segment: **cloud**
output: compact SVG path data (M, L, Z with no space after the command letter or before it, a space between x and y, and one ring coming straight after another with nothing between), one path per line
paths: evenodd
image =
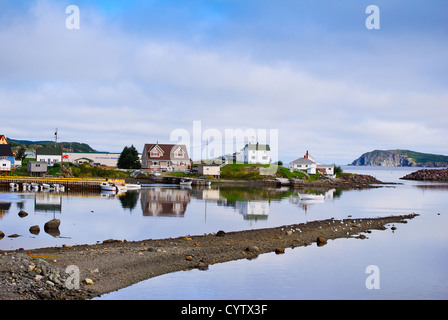
M61 139L89 143L96 149L120 152L125 145L134 144L140 150L146 142L168 142L172 130L180 128L192 131L193 121L200 120L204 128L227 129L278 129L280 158L285 162L301 156L307 149L322 162L349 163L363 153L381 147L419 149L415 150L446 154L448 130L446 126L448 95L435 65L446 71L445 57L447 48L437 36L429 39L390 36L388 32L375 36L352 31L347 24L334 32L318 21L308 19L302 27L314 24L310 32L322 40L311 37L305 29L288 40L274 26L272 47L260 31L274 25L261 19L268 12L252 3L259 10L244 23L245 12L231 19L241 6L226 6L220 11L210 5L196 15L201 18L201 27L196 27L186 8L172 13L173 9L166 5L163 12L182 18L169 29L160 32L166 36L155 36L155 22L143 23L140 33L123 23L132 18L127 15L140 7L122 9L123 3L103 11L92 6L81 7L81 30L72 31L65 29L65 5L50 1L37 1L22 14L11 17L0 28L0 43L5 44L0 52L0 104L4 115L0 120L1 133L10 137L41 140L51 138L55 127L59 128ZM182 41L182 23L195 34ZM286 7L271 13L279 24ZM249 24L254 19L258 19L259 32ZM213 31L222 36L222 41L212 40ZM239 27L244 27L242 34L230 34ZM110 21L111 13L115 17L122 15L115 21ZM313 7L306 8L318 16ZM417 46L420 40L426 47ZM294 21L288 16L288 24Z

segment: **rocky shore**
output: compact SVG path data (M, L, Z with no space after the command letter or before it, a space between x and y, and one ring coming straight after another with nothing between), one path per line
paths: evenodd
M138 282L167 273L196 268L206 270L211 265L239 259L252 259L263 253L274 252L281 254L288 248L311 245L325 246L327 241L342 238L351 238L366 239L371 230L397 229L396 224L405 223L417 214L366 219L357 219L349 218L342 220L329 219L267 229L230 232L219 231L213 234L154 240L150 239L138 242L110 239L96 245L66 246L32 250L0 251L0 300L86 300L127 287Z
M403 177L400 179L407 180L428 181L444 181L448 182L448 168L444 169L424 169L414 172Z

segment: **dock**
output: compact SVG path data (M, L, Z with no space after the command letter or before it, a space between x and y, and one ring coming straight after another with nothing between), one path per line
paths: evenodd
M51 184L49 185L58 184L62 185L68 190L83 190L100 191L100 184L107 181L119 185L125 185L125 179L116 179L94 178L68 178L46 177L30 177L8 176L0 177L0 186L5 187L9 187L9 183L25 184L29 183L46 184Z

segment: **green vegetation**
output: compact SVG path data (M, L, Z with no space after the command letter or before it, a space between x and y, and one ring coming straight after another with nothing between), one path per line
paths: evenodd
M408 158L413 161L419 165L426 166L432 166L435 164L440 164L440 166L444 166L448 165L448 156L433 154L421 153L413 151L407 150L390 150L390 152L393 152L400 155Z
M35 150L40 147L55 147L55 141L40 141L18 140L7 138L8 141L12 149L16 151L23 147L27 150ZM61 148L65 151L72 152L86 153L93 152L97 152L87 144L83 143L75 142L61 142L56 144L56 147Z
M125 147L120 155L120 156L117 163L118 168L123 169L141 169L141 163L139 159L138 151L136 149L132 144L131 147Z

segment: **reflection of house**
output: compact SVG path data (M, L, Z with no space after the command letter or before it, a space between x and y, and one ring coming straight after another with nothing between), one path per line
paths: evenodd
M36 193L35 198L35 211L38 212L53 212L53 213L62 211L62 199L60 195L55 195L51 193Z
M190 201L190 195L188 191L189 190L169 188L153 188L149 189L145 189L141 191L141 202L143 214L145 216L154 216L177 217L182 217L185 213L187 206Z
M246 201L242 202L237 202L237 204L236 205L240 212L244 217L244 219L249 220L267 220L269 213L269 202L267 201Z
M307 172L309 174L315 174L319 172L325 175L334 175L334 165L328 165L317 162L307 151L306 155L303 157L298 159L291 162L290 163L290 170L303 170Z
M146 144L143 151L142 156L142 169L152 171L185 171L190 169L191 165L190 159L185 145L164 144L160 144Z

